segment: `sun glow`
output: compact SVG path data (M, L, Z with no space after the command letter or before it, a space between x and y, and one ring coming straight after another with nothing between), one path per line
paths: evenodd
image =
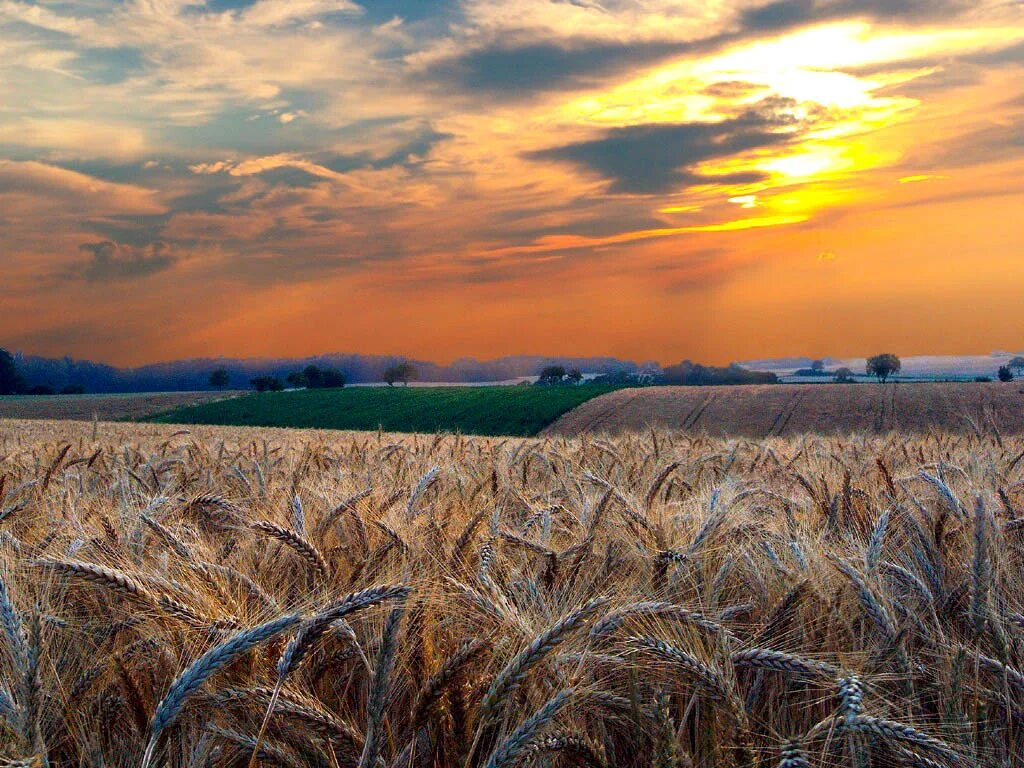
M839 171L847 170L854 166L853 160L844 153L841 148L822 146L797 154L772 159L760 164L761 168L790 179L803 179L820 176L826 174L832 175Z

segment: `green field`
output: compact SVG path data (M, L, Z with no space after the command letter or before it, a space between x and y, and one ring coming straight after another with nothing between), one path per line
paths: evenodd
M328 390L308 390L256 394L177 409L154 416L148 420L168 423L364 430L381 429L398 432L427 432L448 431L466 434L528 436L536 434L563 414L589 399L611 391L613 387L584 385L541 387L533 386L427 387L356 387Z

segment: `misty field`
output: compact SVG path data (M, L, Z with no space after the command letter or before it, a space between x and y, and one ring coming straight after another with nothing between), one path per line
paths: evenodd
M1024 441L990 435L727 440L658 431L613 438L527 440L148 425L0 421L0 634L3 638L0 752L9 765L142 766L335 766L781 766L1011 766L1024 757L1024 574L1022 563Z
M594 385L566 386L494 386L418 387L356 387L264 393L185 406L159 415L153 420L168 423L362 430L382 429L397 432L460 432L464 434L526 436L534 435L562 415L590 399L612 391L613 387Z

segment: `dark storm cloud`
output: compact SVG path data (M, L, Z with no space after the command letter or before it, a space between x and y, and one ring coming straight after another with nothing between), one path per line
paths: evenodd
M434 79L455 84L468 91L491 93L506 97L546 91L569 90L599 83L610 75L654 64L665 59L691 52L695 49L694 44L674 42L618 43L592 41L576 42L539 41L521 44L498 43L492 46L467 50L456 57L443 60L434 64L429 73Z
M749 183L763 179L763 174L748 172L709 176L694 171L698 164L739 154L752 149L785 144L793 139L795 122L786 115L771 109L751 110L734 118L716 122L640 125L611 129L598 138L531 153L531 159L567 162L600 175L610 182L609 192L651 194L677 191L685 187L713 183L730 184Z
M91 282L111 282L142 278L167 270L177 261L169 244L163 241L156 241L142 247L119 243L109 240L80 244L79 249L90 256L84 264L78 265L68 276L79 277Z
M743 29L752 32L772 32L841 18L866 17L881 21L911 21L935 18L948 18L971 7L969 0L776 0L765 4L745 10L740 16L740 24Z

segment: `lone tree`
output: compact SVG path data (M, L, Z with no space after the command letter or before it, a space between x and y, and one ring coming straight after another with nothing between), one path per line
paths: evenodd
M834 381L837 383L852 383L855 381L853 371L847 367L843 367L835 370Z
M400 382L407 387L410 380L416 377L416 371L414 367L407 362L403 361L386 369L383 374L383 379L390 387L396 382Z
M896 355L889 353L884 353L867 358L866 371L868 375L872 375L876 377L880 383L885 383L889 377L899 372L901 368L901 361Z
M1013 371L1009 365L999 366L997 375L1000 382L1010 382L1014 380L1014 375Z
M223 367L219 367L210 373L208 381L211 386L219 390L225 388L230 383L230 377L228 371Z
M583 375L581 371L577 368L571 368L566 375L566 379L569 383L574 384L579 384L583 379Z
M25 384L19 372L14 358L7 350L0 348L0 395L16 394L23 391Z
M822 359L817 359L812 362L811 366L811 370L816 374L823 374L825 370L825 361Z
M566 371L564 367L560 365L551 365L543 368L539 374L537 383L544 385L558 384L562 382L566 375Z

